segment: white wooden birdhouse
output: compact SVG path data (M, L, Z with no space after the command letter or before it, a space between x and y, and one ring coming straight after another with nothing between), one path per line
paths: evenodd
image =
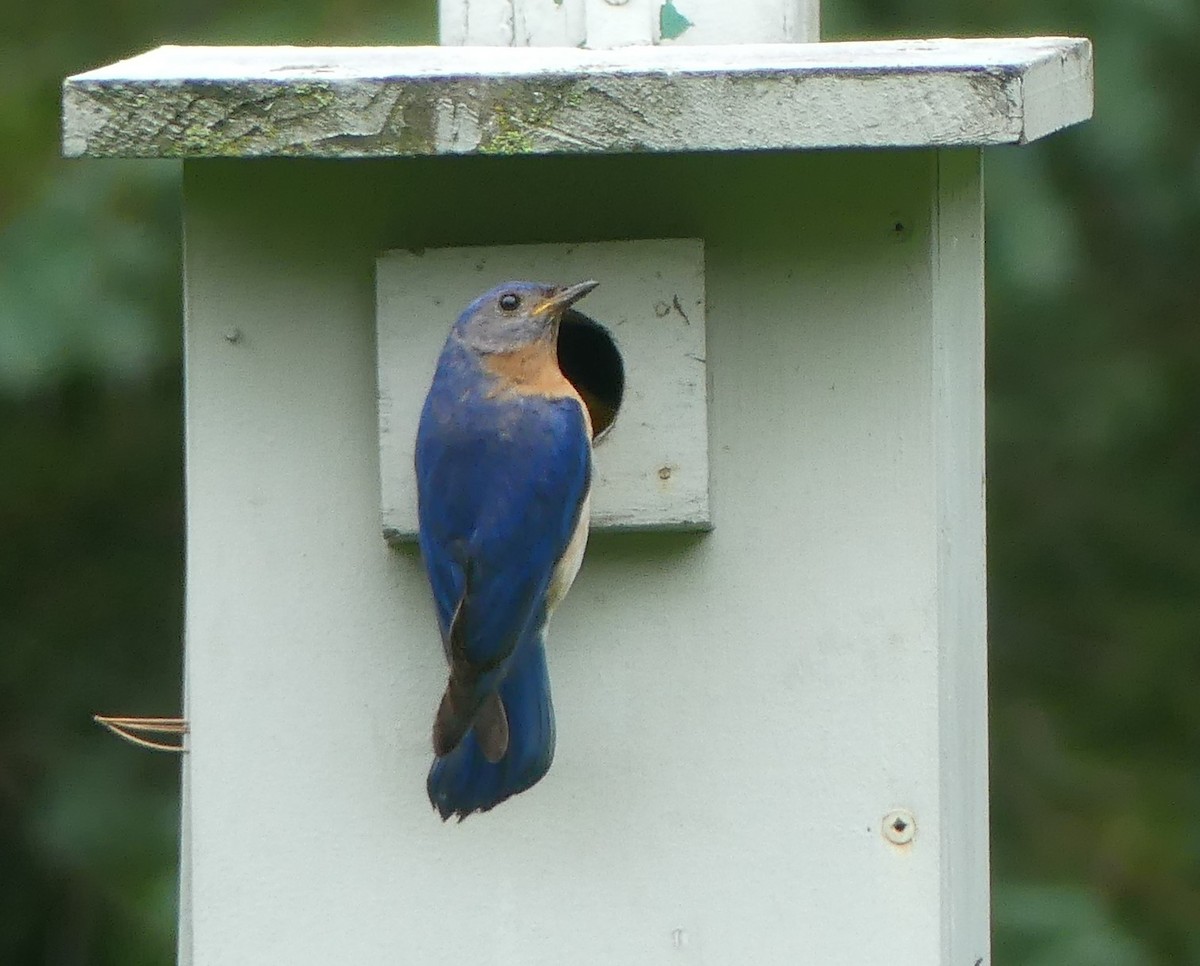
M182 963L843 964L978 966L989 961L983 458L983 147L1031 142L1091 115L1091 46L1066 38L813 43L818 9L808 0L443 0L443 48L164 48L66 80L64 146L71 157L182 157L185 220L187 608L180 954ZM549 656L558 721L557 759L543 782L490 812L443 825L425 799L432 715L445 680L443 654L416 548L411 461L416 418L442 338L469 299L506 278L602 283L579 309L597 324L575 348L600 382L625 374L615 423L595 451L595 527L579 581L555 618Z

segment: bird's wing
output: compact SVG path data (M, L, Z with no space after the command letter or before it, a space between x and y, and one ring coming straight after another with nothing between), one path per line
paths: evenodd
M545 618L545 597L555 568L569 543L590 484L590 444L581 407L577 399L505 396L486 401L491 412L470 424L442 422L427 408L418 438L417 465L421 549L433 591L450 664L466 660L480 676L501 669L522 637Z

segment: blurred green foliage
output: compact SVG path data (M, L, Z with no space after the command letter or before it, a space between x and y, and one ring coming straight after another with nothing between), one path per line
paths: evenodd
M995 962L1003 966L1133 966L1200 962L1200 470L1200 8L1194 0L826 0L825 37L1069 34L1095 38L1098 70L1096 121L1031 148L989 152L989 472ZM88 720L94 710L164 715L179 708L182 601L182 547L178 167L158 162L65 162L58 159L58 91L61 77L163 43L417 43L435 37L433 0L263 0L258 2L3 0L0 4L0 964L134 965L169 962L174 954L178 762L106 741Z

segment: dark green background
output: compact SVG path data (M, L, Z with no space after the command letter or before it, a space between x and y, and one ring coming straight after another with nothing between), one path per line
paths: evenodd
M1097 119L1033 148L989 151L988 440L995 962L1001 966L1119 966L1200 963L1200 156L1200 5L1196 0L827 0L824 37L1071 34L1091 36L1097 44ZM162 43L416 43L436 36L432 0L263 0L252 5L221 0L3 0L0 10L0 964L161 964L173 960L178 762L107 739L88 720L94 710L163 715L179 709L182 602L182 545L178 165L162 162L66 162L57 158L60 78Z

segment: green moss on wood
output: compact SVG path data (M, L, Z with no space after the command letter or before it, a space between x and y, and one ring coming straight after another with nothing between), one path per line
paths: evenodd
M510 126L509 122L502 117L498 121L499 131L480 146L480 152L484 154L499 155L516 155L533 153L535 149L535 142L529 134Z
M309 156L315 152L328 156L407 156L436 154L445 149L439 111L448 100L462 112L464 143L458 148L490 155L526 155L544 151L577 126L574 118L588 99L585 79L566 79L530 87L523 84L463 82L440 100L433 100L424 85L415 84L387 92L376 131L339 132L335 113L343 93L323 82L231 88L216 84L180 85L171 89L112 86L89 95L104 121L87 134L87 154L138 154L165 157ZM476 123L478 144L470 143Z
M290 85L284 89L288 100L295 100L302 108L304 113L315 113L323 110L333 105L337 97L328 84L316 83L301 83Z
M558 83L544 84L534 88L508 88L499 94L491 106L491 120L484 127L479 148L480 153L495 155L516 155L533 153L543 138L538 136L548 133L563 111L579 107L585 98L578 81L570 80Z

